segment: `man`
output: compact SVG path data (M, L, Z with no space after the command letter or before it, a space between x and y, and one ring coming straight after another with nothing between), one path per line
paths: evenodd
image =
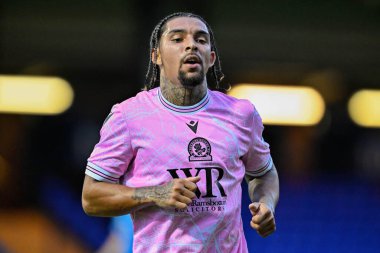
M250 224L263 238L275 231L274 210L278 200L279 192L278 176L270 155L269 146L262 138L263 126L259 114L249 101L235 99L217 91L209 91L206 75L209 70L215 79L217 86L223 77L212 31L206 22L199 16L189 13L175 13L163 19L155 28L151 37L151 62L148 69L146 90L113 107L102 128L100 140L88 160L82 198L83 208L88 215L113 216L131 213L134 225L134 252L248 252L241 217L241 182L245 176L249 183L249 192L252 202L249 206L252 216Z

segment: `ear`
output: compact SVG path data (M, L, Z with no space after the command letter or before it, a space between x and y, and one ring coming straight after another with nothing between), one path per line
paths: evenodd
M152 63L153 63L160 66L161 64L162 66L161 54L160 56L160 51L157 47L157 49L152 49L151 55Z
M216 55L215 51L211 51L210 56L210 63L209 61L210 65L209 67L212 67L214 64L216 59Z

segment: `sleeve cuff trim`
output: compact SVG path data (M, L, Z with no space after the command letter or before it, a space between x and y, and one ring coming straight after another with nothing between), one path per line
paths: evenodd
M116 183L118 182L111 180L110 180L90 171L91 170L86 169L85 174L89 176L98 181L106 182L115 184Z
M265 174L270 170L271 170L273 166L273 162L271 157L270 156L267 162L264 166L259 169L252 172L250 171L246 171L246 174L250 176L257 177L263 176Z
M111 173L92 163L88 162L86 169L86 175L88 171L91 175L87 174L90 176L92 175L95 179L102 181L106 180L108 181L117 182L119 181L119 177L118 177L113 173Z

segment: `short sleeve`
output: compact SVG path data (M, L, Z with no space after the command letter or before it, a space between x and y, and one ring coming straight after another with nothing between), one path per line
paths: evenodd
M88 159L85 174L99 181L103 181L111 183L119 183L120 176L123 176L126 171L133 156L132 148L126 121L125 121L119 104L114 106L104 122L100 132L100 140L95 146L93 151Z
M261 118L255 107L251 117L250 125L251 129L250 134L251 134L249 147L247 153L243 156L242 160L245 165L246 169L246 174L252 176L256 177L264 175L267 172L272 168L273 162L271 157L270 152L269 144L265 142L262 135L264 128Z

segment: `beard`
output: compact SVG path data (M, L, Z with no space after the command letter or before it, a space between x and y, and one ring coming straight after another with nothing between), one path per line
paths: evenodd
M183 86L188 87L194 87L203 83L205 77L203 69L202 69L198 72L193 72L191 76L188 76L187 73L181 70L179 70L178 77L179 80Z

